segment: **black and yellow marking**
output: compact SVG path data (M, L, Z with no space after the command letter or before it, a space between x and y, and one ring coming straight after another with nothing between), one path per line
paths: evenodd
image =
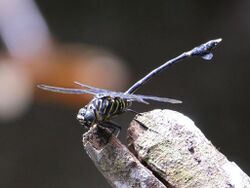
M125 100L121 98L117 97L114 98L110 97L101 97L103 98L98 98L94 99L92 103L94 106L98 115L99 114L104 118L102 119L107 119L113 116L120 114L126 110L131 104L131 101Z
M114 98L114 105L112 113L111 111L112 115L118 114L117 113L119 108L120 102L119 104L119 99L118 98Z

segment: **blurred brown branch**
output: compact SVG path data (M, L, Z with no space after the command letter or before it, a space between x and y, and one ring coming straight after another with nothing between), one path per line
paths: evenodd
M48 84L65 87L75 87L72 81L78 81L95 86L117 90L124 88L128 82L128 73L126 67L119 58L103 49L97 47L85 45L67 45L56 42L51 35L47 25L34 1L26 0L21 1L17 0L0 0L0 34L8 52L1 52L0 57L0 96L2 100L0 103L0 119L13 119L21 115L29 106L32 102L34 97L38 101L57 102L72 106L83 106L89 99L87 95L78 96L54 94L38 90L36 87L37 84Z

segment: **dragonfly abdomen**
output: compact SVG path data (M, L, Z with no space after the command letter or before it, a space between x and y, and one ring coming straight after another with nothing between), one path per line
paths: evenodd
M123 99L119 97L111 98L113 97L104 97L100 98L97 98L93 100L93 104L95 108L98 115L103 117L100 118L103 119L107 119L111 117L122 113L130 106L131 106L131 101L129 100Z

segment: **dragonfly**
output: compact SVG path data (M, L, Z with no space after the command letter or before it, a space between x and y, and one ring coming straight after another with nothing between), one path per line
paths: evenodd
M43 84L37 86L41 89L59 93L70 94L90 94L94 96L92 100L86 105L80 109L78 113L76 118L84 128L89 129L95 126L106 129L106 128L111 129L111 132L118 136L121 129L121 127L112 121L112 118L116 116L124 113L129 111L136 112L130 109L132 102L137 102L147 104L149 104L149 101L153 101L176 104L182 103L182 101L174 99L162 97L135 94L133 94L147 82L160 72L172 65L180 61L189 57L195 56L199 56L206 60L211 60L213 56L211 50L217 46L223 39L214 39L216 40L211 40L196 47L189 51L185 52L178 56L166 62L160 66L154 69L145 76L130 87L127 91L123 92L118 92L105 89L98 88L91 86L78 82L73 82L82 88L67 88L51 86Z

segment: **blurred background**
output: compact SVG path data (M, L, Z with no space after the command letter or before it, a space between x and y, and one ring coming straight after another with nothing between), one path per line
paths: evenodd
M192 58L171 67L146 84L137 93L175 98L185 101L180 105L172 105L156 103L150 105L134 104L134 110L142 112L156 108L177 110L191 118L213 144L232 161L236 162L246 173L250 174L250 123L250 88L249 84L250 80L249 72L250 66L250 1L246 0L238 1L173 1L168 0L148 1L125 1L113 0L109 1L87 0L60 1L38 0L0 0L0 32L1 40L0 65L0 187L10 188L17 187L75 187L110 187L94 166L83 149L81 140L84 131L75 118L79 108L83 106L90 100L92 96L74 96L58 94L38 90L35 85L43 83L57 86L70 87L77 87L72 83L76 80L90 85L119 91L123 91L151 70L167 60L208 40L223 37L223 42L214 52L214 58L210 61L205 61L200 58ZM126 129L133 116L132 114L125 114L116 118L116 122L124 127L120 136L121 141L126 144Z

